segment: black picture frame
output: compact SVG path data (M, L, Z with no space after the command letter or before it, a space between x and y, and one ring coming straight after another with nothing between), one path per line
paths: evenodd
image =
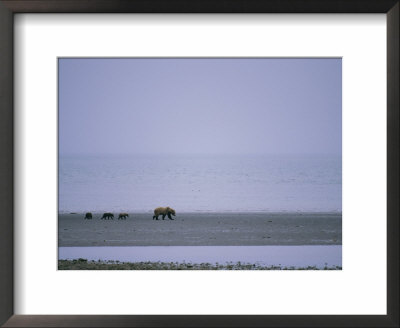
M185 327L196 327L200 326L213 327L386 327L399 327L399 165L399 27L399 0L85 0L0 0L0 186L0 207L1 211L0 226L0 324L9 327L162 327L166 326ZM385 13L387 17L387 315L266 315L236 316L216 315L210 316L196 315L192 316L184 315L93 315L14 315L13 296L14 273L13 268L13 247L14 183L13 108L13 20L16 13Z

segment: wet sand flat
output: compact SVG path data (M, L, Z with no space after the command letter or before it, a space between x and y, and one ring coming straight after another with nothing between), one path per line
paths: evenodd
M274 245L342 245L342 213L284 213L178 213L174 220L165 219L153 220L152 213L129 213L129 217L125 220L100 220L101 213L93 213L93 220L84 220L84 213L70 214L59 214L58 227L59 247L78 246L251 246Z

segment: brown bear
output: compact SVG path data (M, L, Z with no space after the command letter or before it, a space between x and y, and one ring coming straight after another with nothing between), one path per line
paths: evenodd
M158 220L158 216L161 215L163 220L165 219L165 216L169 216L167 217L171 220L175 220L171 217L171 213L174 216L176 216L175 210L169 207L159 207L155 209L154 212L153 221L154 219Z
M92 214L93 213L87 212L84 219L92 219Z
M125 218L129 217L129 214L127 213L120 213L118 217L118 220L123 219L127 219Z

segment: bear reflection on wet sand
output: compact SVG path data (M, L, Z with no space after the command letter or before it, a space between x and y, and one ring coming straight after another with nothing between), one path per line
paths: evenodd
M171 217L171 213L174 216L176 216L175 210L169 207L159 207L155 209L154 212L153 221L154 219L158 220L158 216L161 215L163 220L165 219L165 216L169 216L167 217L171 220L175 220Z

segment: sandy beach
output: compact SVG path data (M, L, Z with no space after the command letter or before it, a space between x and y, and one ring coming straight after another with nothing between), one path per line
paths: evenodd
M284 213L178 213L174 220L165 219L153 220L152 213L129 213L129 217L125 220L100 220L102 213L93 213L93 220L84 220L84 213L64 214L59 214L58 229L59 247L80 246L251 246L274 245L342 245L342 213Z

